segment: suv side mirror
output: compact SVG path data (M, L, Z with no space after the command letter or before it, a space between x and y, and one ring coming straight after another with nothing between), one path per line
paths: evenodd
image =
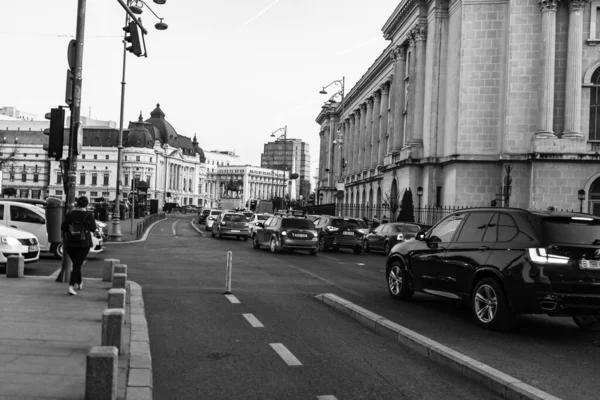
M424 241L425 236L425 232L421 231L419 231L415 236L415 240L422 241Z

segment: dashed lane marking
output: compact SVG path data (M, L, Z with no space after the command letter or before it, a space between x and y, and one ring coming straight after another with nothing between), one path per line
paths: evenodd
M337 400L337 397L333 395L320 395L322 396L317 396L317 399L320 400Z
M234 296L236 295L230 294L226 294L225 297L233 304L240 304L240 301Z
M265 326L252 314L248 313L245 314L242 314L246 320L250 323L251 326L255 328L260 328Z
M179 219L177 220L172 224L172 228L173 236L177 237L176 230L176 224L181 220Z
M270 345L278 354L288 366L302 366L302 364L284 345L280 343L271 343Z
M322 257L337 261L341 261L339 259L332 257L324 255L322 254L324 253L319 254L320 257Z

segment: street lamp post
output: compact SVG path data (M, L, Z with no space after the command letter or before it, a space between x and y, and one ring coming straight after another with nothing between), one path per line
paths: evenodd
M322 90L318 92L321 94L327 94L326 89L333 85L339 86L340 90L333 94L323 107L325 109L329 109L333 108L336 102L335 97L340 96L341 113L340 114L338 123L339 140L340 146L343 139L343 132L341 132L341 129L345 107L345 76L343 76L342 79L332 81L332 82L322 88ZM344 161L340 153L340 177L343 167ZM333 143L335 146L336 142L334 139Z
M585 199L586 192L584 189L580 189L579 191L578 189L578 199L580 202L580 213L584 212L583 211L583 202Z
M270 137L275 137L276 133L283 130L283 134L276 139L278 142L283 136L284 146L284 181L283 202L283 207L286 211L286 201L285 197L288 190L287 185L288 187L287 177L288 179L287 172L287 124L283 128L279 128L271 133Z
M417 222L421 222L421 198L423 194L423 187L419 186L420 187L417 187L418 205L418 213L417 213L419 221Z
M111 240L116 241L121 241L122 235L120 220L120 208L122 161L123 137L124 107L125 97L127 46L127 32L125 32L123 43L123 57L122 72L121 91L120 114L120 120L117 151L118 149L117 160L117 177L116 188L115 205L113 213ZM121 0L118 1L126 11L125 27L127 26L131 17L141 29L143 34L147 33L146 29L142 26L140 21L136 19L134 14L142 14L142 5L144 5L161 21L154 26L158 30L163 30L167 29L168 25L162 22L162 18L158 17L150 7L143 0L127 0L126 4ZM164 4L164 0L153 0L157 4Z

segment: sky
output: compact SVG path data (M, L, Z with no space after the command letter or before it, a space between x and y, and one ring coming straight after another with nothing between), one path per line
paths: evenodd
M311 172L318 168L319 126L315 120L323 104L330 96L318 94L323 86L345 76L347 94L389 43L383 37L381 29L398 4L399 0L167 0L163 6L147 0L147 4L169 27L164 31L155 30L154 25L159 20L143 5L142 23L149 33L145 36L148 58L127 53L124 122L137 121L140 111L146 120L158 102L171 124L180 135L193 137L195 133L203 150L228 150L240 155L240 164L259 165L264 143L271 141L270 133L287 124L287 137L305 140L311 147ZM0 65L0 107L11 106L42 117L53 107L64 104L68 42L75 37L78 0L1 0L0 50L3 55ZM125 24L125 12L117 0L87 0L84 48L81 115L97 119L119 122L123 61L122 28ZM333 85L329 93L336 92Z

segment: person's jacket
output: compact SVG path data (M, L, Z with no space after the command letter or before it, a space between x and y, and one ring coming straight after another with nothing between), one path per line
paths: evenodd
M67 239L68 235L62 235L65 241L64 245L70 247L91 247L93 244L91 235L96 231L97 227L92 213L84 209L78 208L74 208L73 210L67 213L61 226L61 231L64 233L68 231L68 226L73 222L78 221L87 227L85 235L87 236L84 241L69 243Z

